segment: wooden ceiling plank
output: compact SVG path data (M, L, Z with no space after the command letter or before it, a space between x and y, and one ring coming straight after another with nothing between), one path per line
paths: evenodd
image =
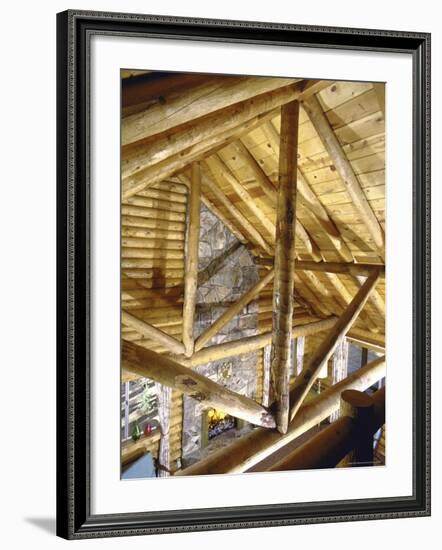
M347 159L336 136L331 128L317 99L315 96L311 96L303 105L323 142L342 179L351 198L362 219L369 229L377 248L377 249L383 259L385 252L385 238L384 233L379 223L368 202L350 163Z
M265 241L261 235L245 216L237 209L221 190L213 181L213 180L204 174L203 177L203 185L209 189L217 199L230 213L240 225L243 230L252 238L254 242L268 254L273 256L273 248Z

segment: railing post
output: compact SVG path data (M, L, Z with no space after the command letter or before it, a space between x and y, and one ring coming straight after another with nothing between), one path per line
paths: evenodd
M373 436L370 429L373 423L374 413L374 405L372 397L363 392L355 390L346 390L341 394L340 409L340 416L349 416L355 420L355 447L339 464L340 467L354 466L369 466L373 464Z

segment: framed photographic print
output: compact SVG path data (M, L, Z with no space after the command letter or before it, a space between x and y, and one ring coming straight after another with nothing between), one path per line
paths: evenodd
M430 239L429 216L430 162L430 38L429 34L109 13L70 11L57 14L58 215L57 533L70 539L429 515L430 511L430 306L429 283Z

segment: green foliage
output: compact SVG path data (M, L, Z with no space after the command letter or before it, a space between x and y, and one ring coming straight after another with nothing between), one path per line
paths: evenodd
M157 399L155 382L151 381L147 381L144 385L144 389L141 395L140 405L140 409L148 416L152 416L156 411L158 407Z

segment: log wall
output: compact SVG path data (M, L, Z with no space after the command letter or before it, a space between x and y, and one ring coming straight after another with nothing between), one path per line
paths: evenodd
M122 202L122 258L121 301L122 309L145 321L181 342L182 338L182 314L183 296L185 225L188 193L186 186L178 183L162 182ZM170 438L171 466L176 468L176 461L181 458L182 421L183 407L182 397L179 392L173 390L170 423ZM122 325L122 338L133 342L159 353L167 352L164 347L133 329ZM158 440L145 447L157 458L158 452Z

